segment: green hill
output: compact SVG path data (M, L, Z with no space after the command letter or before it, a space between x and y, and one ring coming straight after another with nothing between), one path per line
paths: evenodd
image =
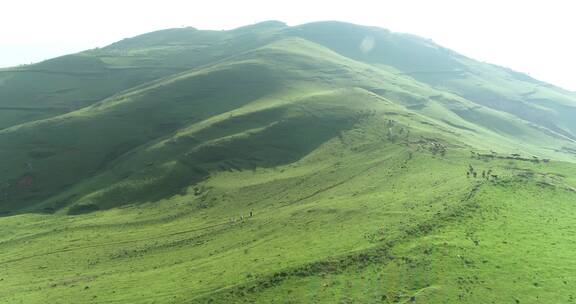
M576 246L572 241L576 193L575 94L510 70L470 59L416 36L338 22L321 22L292 27L274 20L229 31L205 31L189 28L164 30L126 39L103 48L0 71L0 229L0 303L553 303L573 302L572 254Z

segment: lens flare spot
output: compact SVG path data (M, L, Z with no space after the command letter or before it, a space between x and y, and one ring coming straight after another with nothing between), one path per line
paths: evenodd
M373 49L375 45L375 41L374 37L370 36L366 36L362 41L359 46L360 50L364 53L368 53L369 52Z

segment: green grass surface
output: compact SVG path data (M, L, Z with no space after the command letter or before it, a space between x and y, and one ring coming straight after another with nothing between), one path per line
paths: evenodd
M108 47L0 72L0 303L570 303L574 296L573 236L576 177L573 111L576 98L564 91L507 69L473 61L418 37L342 23L327 22L288 27L275 21L228 31L201 31L191 28L160 31L120 41ZM372 40L373 49L359 48L364 39ZM466 176L471 165L478 177ZM498 177L482 178L483 171Z

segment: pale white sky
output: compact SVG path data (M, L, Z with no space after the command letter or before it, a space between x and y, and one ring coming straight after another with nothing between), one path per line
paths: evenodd
M229 29L266 20L281 20L291 25L324 20L336 20L387 28L394 31L411 33L432 39L439 44L476 59L509 67L529 74L542 80L576 91L576 58L576 1L570 0L354 0L287 0L283 1L263 0L123 0L0 0L0 67L34 62L53 57L96 47L101 47L121 39L160 29L184 26L191 26L201 29Z

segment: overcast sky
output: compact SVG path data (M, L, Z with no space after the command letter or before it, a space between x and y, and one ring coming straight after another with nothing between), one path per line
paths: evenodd
M159 29L186 26L191 26L201 29L229 29L266 20L280 20L292 25L321 20L336 20L387 28L394 31L411 33L429 38L442 45L476 59L509 67L529 74L542 80L576 91L576 60L574 56L576 52L576 5L573 0L484 0L480 1L464 0L355 0L351 1L289 0L284 1L262 0L139 0L97 0L1 0L0 5L0 67L40 61L44 59L92 48L104 46L120 39Z

